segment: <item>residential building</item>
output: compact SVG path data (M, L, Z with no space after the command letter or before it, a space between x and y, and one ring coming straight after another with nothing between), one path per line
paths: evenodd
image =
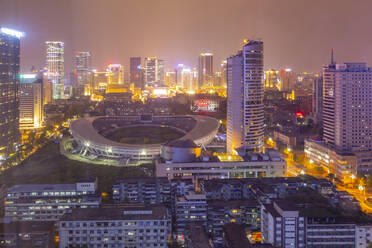
M128 205L123 207L105 207L92 209L75 209L70 213L65 214L58 223L60 243L58 247L65 248L74 246L101 247L133 247L166 248L168 244L168 239L171 234L171 215L167 208L161 205L145 206L140 206L136 205L132 206Z
M176 198L175 205L175 220L174 224L176 231L177 235L184 235L186 228L189 223L198 223L202 226L206 226L207 222L207 203L205 194L197 194L194 192L189 192L183 196Z
M368 248L371 246L372 242L372 225L365 225L361 224L363 225L358 225L356 228L356 234L355 232L356 240L356 247L361 248Z
M20 103L19 107L20 113L20 128L23 129L34 128L38 128L42 126L44 119L44 114L43 83L41 78L39 78L38 74L20 74L20 96L19 94Z
M36 248L51 248L56 247L55 236L55 227L53 222L33 222L23 222L1 223L0 226L0 247L5 248L27 248L31 247Z
M213 70L213 54L211 53L201 53L199 57L198 66L198 77L199 75L198 82L198 89L200 89L203 87L213 86L213 79L214 75Z
M7 54L7 56L1 56L0 73L0 90L1 94L0 101L0 160L6 158L9 153L14 152L15 145L19 139L19 92L18 94L19 86L20 54L20 38L24 35L20 32L3 27L0 27L0 54Z
M351 63L337 64L333 63L323 67L323 133L324 141L338 150L350 152L372 151L372 100L371 96L372 86L372 71L370 67L367 67L365 63Z
M74 184L32 184L16 185L8 188L4 203L5 213L5 217L9 218L13 221L56 221L65 213L74 208L95 208L99 207L100 201L100 197L97 193L97 182L96 178L85 178Z
M288 92L292 92L295 88L295 75L291 68L287 68L280 71L280 85L279 90L281 91Z
M46 57L47 79L51 81L53 86L53 100L60 99L65 99L64 88L64 42L58 41L46 41Z
M263 42L254 40L246 41L242 50L227 59L227 152L231 154L236 153L239 148L244 152L251 151L261 152L263 148L264 122L263 87Z
M167 178L151 177L145 177L143 178L129 178L118 180L113 187L113 198L115 202L140 203L151 204L170 203L171 199L171 185Z

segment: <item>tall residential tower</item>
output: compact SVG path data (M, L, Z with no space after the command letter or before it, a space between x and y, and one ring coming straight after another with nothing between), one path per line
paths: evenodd
M91 56L90 52L76 52L75 57L75 67L77 79L77 89L78 87L82 93L83 90L85 85L88 84L91 78Z
M53 100L60 99L64 99L64 43L59 41L46 41L46 59L47 75L47 79L51 81L53 85Z
M227 153L233 153L238 150L243 152L252 151L260 152L263 148L264 122L263 87L263 42L256 40L246 40L242 50L235 55L227 59Z
M198 83L198 87L200 90L200 88L213 85L213 79L214 75L213 70L213 54L211 53L201 53L199 57L198 66L198 77L199 75Z

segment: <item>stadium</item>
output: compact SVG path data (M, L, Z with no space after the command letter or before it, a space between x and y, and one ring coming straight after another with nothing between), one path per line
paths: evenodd
M115 160L123 162L127 161L149 161L159 156L162 145L171 141L190 141L199 146L206 146L211 142L217 133L219 127L219 123L215 118L204 116L161 116L144 115L140 116L131 116L97 117L81 118L72 122L70 126L70 131L76 144L74 152L85 158L92 160Z

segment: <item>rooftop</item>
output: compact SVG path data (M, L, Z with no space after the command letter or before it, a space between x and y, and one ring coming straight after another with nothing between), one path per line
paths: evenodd
M23 184L19 185L15 185L11 187L8 189L8 193L17 192L29 192L34 191L32 192L49 191L76 191L76 184Z
M162 219L164 220L169 218L169 214L168 210L165 206L161 205L155 205L141 206L137 205L131 205L116 207L84 208L86 209L73 209L71 213L67 213L63 215L61 221L87 221L120 220L155 220Z

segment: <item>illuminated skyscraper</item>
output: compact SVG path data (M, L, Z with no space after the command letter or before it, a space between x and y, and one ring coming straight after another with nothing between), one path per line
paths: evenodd
M350 152L372 151L372 99L371 95L372 91L372 71L370 67L367 67L365 63L350 63L338 64L332 63L323 68L323 136L325 142L333 146L338 150Z
M131 57L130 60L130 84L134 84L134 87L144 89L143 78L143 73L141 63L141 57Z
M322 75L316 75L314 78L313 85L313 89L312 108L312 114L316 123L320 123L322 121L323 95L323 79Z
M20 77L20 123L20 127L25 129L30 128L37 128L41 126L44 118L43 111L43 85L42 78L37 74L21 74Z
M176 85L176 72L174 71L169 71L165 73L165 83L167 86L171 86L171 87L175 85Z
M227 148L228 153L233 153L237 149L244 152L249 151L262 151L263 146L264 124L263 86L263 41L247 40L241 51L227 59Z
M84 89L85 84L89 84L89 82L91 78L91 56L90 52L76 52L75 59L75 67L77 79L77 86L80 90Z
M164 83L164 60L161 60L156 57L146 57L145 60L145 66L144 64L145 70L145 82L148 83Z
M199 83L198 87L199 89L204 86L212 86L213 84L213 76L214 78L213 69L213 54L211 53L201 53L199 57L198 68Z
M53 99L64 99L64 43L59 41L46 41L46 59L47 75L47 79L51 81L53 85Z
M224 87L226 87L227 83L227 60L223 60L225 61L222 61L221 65L221 69L222 85Z
M265 90L279 90L280 85L279 72L279 71L271 69L267 71L265 71L264 78L264 86Z
M0 94L0 159L14 148L14 144L17 143L19 136L19 97L18 93L19 81L20 59L20 38L22 37L22 33L17 31L5 28L0 28Z

